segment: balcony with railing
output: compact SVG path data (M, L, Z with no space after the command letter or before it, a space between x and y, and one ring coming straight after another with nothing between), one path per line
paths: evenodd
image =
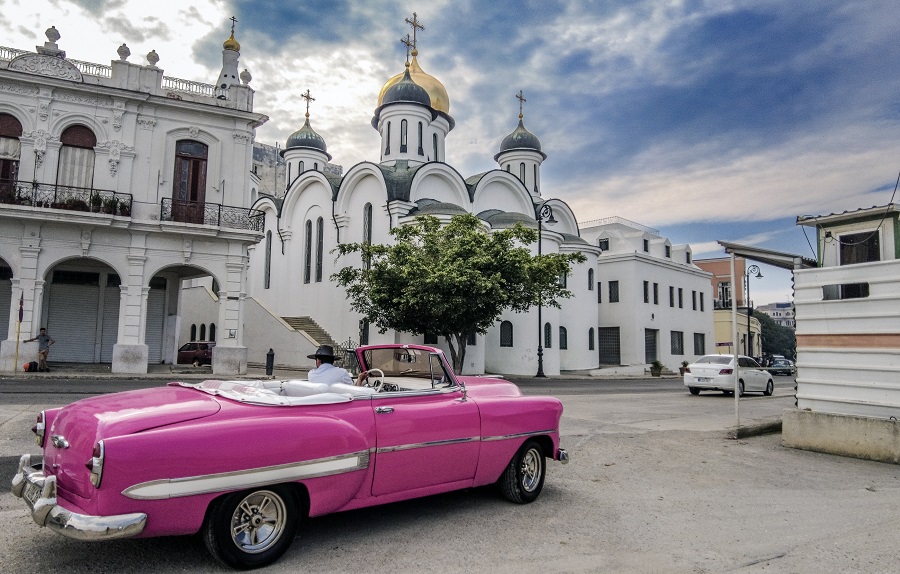
M261 233L264 229L264 212L259 210L211 203L186 201L164 198L161 203L160 221L173 222L221 227L232 229L253 231Z
M86 188L62 185L20 181L0 181L0 204L26 206L57 210L64 210L106 214L130 218L132 206L132 195L130 194L92 188Z

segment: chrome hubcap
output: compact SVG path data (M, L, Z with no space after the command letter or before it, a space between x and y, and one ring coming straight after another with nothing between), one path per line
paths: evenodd
M525 491L530 492L534 491L539 485L543 463L543 458L536 449L532 448L526 452L522 458L521 467L522 485Z
M253 493L244 498L236 508L233 514L231 522L231 534L233 542L242 551L248 553L259 553L265 551L278 541L284 530L287 514L287 510L283 499L272 491L262 490Z

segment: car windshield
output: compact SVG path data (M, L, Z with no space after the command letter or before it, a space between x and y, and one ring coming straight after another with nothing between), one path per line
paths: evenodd
M785 360L776 360L775 362L774 360L773 366L789 366L789 363Z
M733 359L733 356L723 355L711 355L707 356L704 356L695 361L695 364L713 364L726 365L731 363Z
M380 369L390 382L396 382L402 387L407 387L408 383L400 383L399 378L410 379L423 379L428 382L428 387L440 384L452 384L452 379L446 371L438 354L433 354L426 350L409 348L374 348L363 351L363 357L364 365L367 370Z

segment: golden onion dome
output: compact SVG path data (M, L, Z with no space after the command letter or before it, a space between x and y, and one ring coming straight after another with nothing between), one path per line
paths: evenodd
M412 60L408 68L410 76L413 82L425 89L430 98L432 108L437 111L442 112L448 115L450 106L449 97L446 89L441 82L432 76L424 72L417 61L417 50L413 50L412 55ZM384 97L389 88L400 82L404 78L405 71L391 78L385 83L380 92L378 99L377 106L382 106Z
M226 40L223 44L223 49L228 50L239 52L240 50L240 45L238 41L234 37L234 32L232 31L230 38Z

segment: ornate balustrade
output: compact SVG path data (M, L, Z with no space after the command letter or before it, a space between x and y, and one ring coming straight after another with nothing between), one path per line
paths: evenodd
M218 204L176 200L169 198L164 198L161 203L160 220L188 223L262 232L264 228L264 212L258 210Z

